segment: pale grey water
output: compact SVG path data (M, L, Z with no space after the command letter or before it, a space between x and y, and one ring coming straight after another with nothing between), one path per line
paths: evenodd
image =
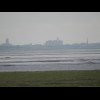
M18 50L0 50L0 72L15 71L42 71L59 70L100 70L100 49L68 49L50 50L24 50L26 49L20 50L20 49Z

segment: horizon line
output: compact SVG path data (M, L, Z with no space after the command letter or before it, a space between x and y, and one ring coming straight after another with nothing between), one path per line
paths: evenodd
M58 36L56 40L46 40L45 43L41 44L42 43L32 44L34 43L22 44L14 44L10 43L8 38L5 39L5 42L0 44L1 45L5 44L14 45L46 45L44 44L48 41L62 41L63 42L63 40L60 40ZM100 42L94 42L90 43L88 42L88 38L87 36L86 42L84 42L76 43L78 42L74 43L62 43L63 45L67 45L78 44L93 44L100 43ZM7 44L7 42L8 42L8 43Z

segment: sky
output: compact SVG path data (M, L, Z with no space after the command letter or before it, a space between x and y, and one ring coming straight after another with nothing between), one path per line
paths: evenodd
M89 43L93 43L100 42L100 12L0 12L0 44L5 42L5 39L8 38L10 42L10 43L15 44L31 44L29 43L36 44L43 44L48 40L56 40L58 36L61 41L62 39L64 44L81 43L86 42L87 38Z

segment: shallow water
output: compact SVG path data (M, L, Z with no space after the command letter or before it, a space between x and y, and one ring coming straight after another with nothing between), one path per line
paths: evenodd
M0 50L0 72L11 71L40 71L57 70L100 70L100 49L68 49L50 50L24 50L26 49L20 50L13 50L9 49L11 50Z

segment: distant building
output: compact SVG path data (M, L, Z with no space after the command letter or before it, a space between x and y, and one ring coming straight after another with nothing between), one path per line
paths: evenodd
M86 43L88 46L88 37L87 39L87 43Z
M5 44L8 45L10 44L8 39L7 37L6 42Z
M45 45L48 46L62 46L63 45L63 41L61 39L60 41L58 37L56 40L50 40L46 41Z
M5 42L5 43L2 44L2 46L11 46L10 42L9 44L9 39L7 38Z

